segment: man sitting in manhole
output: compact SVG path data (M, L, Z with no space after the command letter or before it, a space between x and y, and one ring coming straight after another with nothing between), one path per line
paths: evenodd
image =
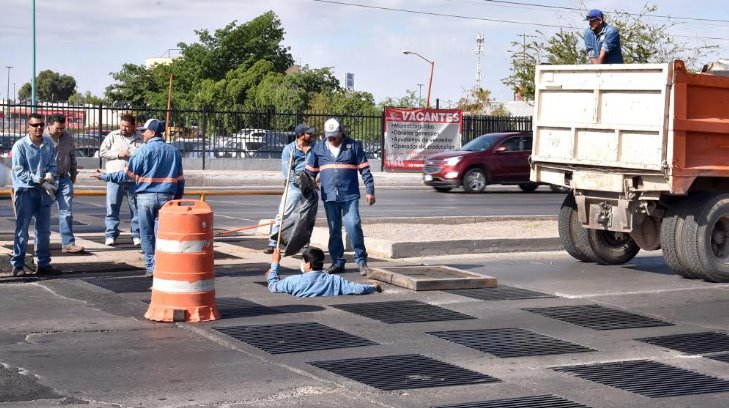
M282 280L278 277L281 257L280 250L275 249L272 255L271 269L266 273L269 290L274 293L286 293L300 297L334 296L341 295L361 295L383 291L378 283L366 284L360 284L345 280L339 276L327 273L323 271L325 256L321 249L314 247L308 247L302 253L303 260L300 267L302 274L288 277Z

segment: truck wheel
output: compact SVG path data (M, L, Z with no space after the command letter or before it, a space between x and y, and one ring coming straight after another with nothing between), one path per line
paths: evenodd
M523 192L527 192L527 193L535 191L538 187L538 184L534 183L523 183L518 185L518 186Z
M450 187L432 187L438 192L447 192L451 191L452 188Z
M685 246L686 260L693 263L693 272L700 273L706 280L714 282L729 282L729 194L717 194L712 196L707 200L691 200L689 212L684 222L683 238Z
M626 233L603 230L590 229L588 232L589 243L597 258L597 263L604 265L617 265L626 263L635 257L640 250L640 248L630 236Z
M666 263L673 272L680 276L690 279L702 278L702 275L693 272L687 263L685 253L685 245L682 240L684 227L684 222L689 206L690 196L669 206L663 219L660 232L660 241L664 259Z
M596 262L597 258L589 245L587 230L579 223L576 204L573 194L567 194L561 208L558 223L559 238L562 246L569 255L578 260L585 262Z
M487 180L484 171L478 168L472 168L465 173L463 180L463 187L466 192L471 193L478 193L482 192L487 184Z

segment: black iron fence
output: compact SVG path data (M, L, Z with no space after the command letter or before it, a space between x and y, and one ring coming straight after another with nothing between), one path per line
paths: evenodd
M280 158L283 148L294 139L293 128L304 121L320 130L329 117L338 117L350 136L362 142L368 158L380 159L383 140L383 115L357 115L333 114L322 112L284 113L272 111L246 112L236 111L217 111L202 109L171 109L169 113L169 141L179 149L185 158L201 158L204 169L206 160L222 158ZM74 136L78 157L98 157L101 143L108 133L119 128L119 118L124 114L133 114L139 126L150 118L167 119L166 109L120 107L101 105L69 106L52 104L41 104L34 106L23 104L0 104L0 156L7 155L16 140L27 134L27 119L33 110L47 118L54 113L64 114L67 120L66 127ZM463 116L463 144L482 134L497 132L531 130L531 117Z

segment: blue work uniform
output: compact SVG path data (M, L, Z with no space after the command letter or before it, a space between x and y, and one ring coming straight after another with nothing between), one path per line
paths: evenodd
M617 28L604 22L601 32L596 34L589 28L585 29L584 34L584 42L589 58L598 58L602 50L606 51L605 64L620 64L624 63L623 57L620 44L620 35Z
M328 274L322 271L313 271L304 273L299 275L291 276L281 280L278 275L280 267L278 263L271 264L271 270L268 275L268 287L271 292L276 293L287 293L295 296L302 297L332 296L343 295L361 295L373 293L376 290L374 286L367 284L360 284L345 280L339 276Z

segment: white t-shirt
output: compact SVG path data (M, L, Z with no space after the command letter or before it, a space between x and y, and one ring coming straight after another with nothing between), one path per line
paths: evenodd
M326 144L327 147L332 154L334 158L337 158L341 150L341 144L337 147L335 147L328 142L330 141L327 141Z

